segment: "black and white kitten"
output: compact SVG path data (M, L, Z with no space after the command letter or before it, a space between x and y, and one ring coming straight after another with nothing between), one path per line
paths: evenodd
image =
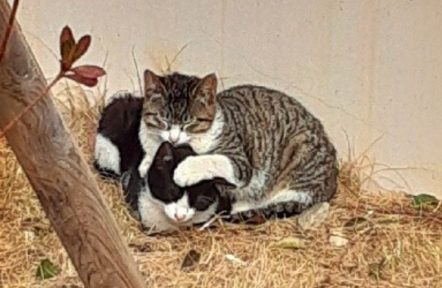
M178 164L183 161L186 157L197 154L187 145L175 147L168 142L163 142L160 146L154 158L154 160L148 172L148 183L153 201L164 208L164 212L174 223L178 224L191 223L196 224L205 222L212 218L215 214L226 213L230 213L231 206L230 201L227 197L221 197L218 189L221 185L235 187L223 179L219 178L207 181L202 181L194 185L187 187L179 187L173 180L174 171Z
M188 145L175 147L168 142L163 142L160 146L154 158L154 160L148 172L146 179L142 179L137 171L133 169L123 175L122 185L126 194L132 194L139 193L140 190L147 190L149 195L147 203L143 203L143 207L148 207L150 216L148 219L143 219L142 224L145 228L154 230L158 232L196 224L202 224L208 221L216 215L223 214L229 214L231 210L230 198L226 197L221 197L219 190L221 186L234 186L221 179L206 180L188 187L180 187L175 184L173 180L173 172L177 165L188 156L196 154ZM145 189L147 184L151 189Z

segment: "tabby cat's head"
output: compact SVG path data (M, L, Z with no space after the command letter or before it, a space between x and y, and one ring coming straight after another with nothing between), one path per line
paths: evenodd
M175 145L187 143L196 135L207 132L210 128L215 118L215 98L217 82L215 74L210 74L202 78L175 73L167 76L158 76L149 70L145 70L144 75L144 85L145 101L143 111L143 119L148 129L154 134L159 134L163 140L168 141Z

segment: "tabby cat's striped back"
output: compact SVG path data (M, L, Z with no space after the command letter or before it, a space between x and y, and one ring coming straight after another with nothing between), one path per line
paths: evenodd
M218 106L223 115L224 127L223 132L218 137L217 146L209 153L219 153L235 155L240 155L237 168L238 178L245 179L244 187L232 193L237 201L245 200L249 202L253 199L257 203L262 203L263 198L280 200L271 203L296 201L296 205L289 205L295 209L301 210L316 203L329 200L335 193L337 186L338 165L335 148L329 140L320 121L310 113L295 99L278 91L263 87L246 85L234 87L219 93L216 97Z

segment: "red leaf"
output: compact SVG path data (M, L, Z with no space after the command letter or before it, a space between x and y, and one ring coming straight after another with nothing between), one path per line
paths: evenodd
M71 51L76 48L75 47L75 40L72 33L71 29L67 26L65 26L62 31L60 35L60 52L61 56L62 68L64 70L69 70L69 69L72 65L72 63L70 55L72 54Z
M90 45L91 41L91 37L90 35L86 35L82 37L81 37L76 46L75 52L72 59L72 62L74 62L77 60L86 53Z
M97 78L106 75L106 73L104 69L98 66L92 65L83 65L71 69L70 71L71 71L78 75L82 77L89 78Z
M64 77L68 78L80 84L81 84L85 85L89 87L93 87L97 85L98 81L98 79L96 78L89 78L83 77L77 74L68 74L64 76Z
M63 44L63 43L68 42L72 44L75 44L75 40L72 33L71 28L70 30L69 26L65 26L62 30L61 34L60 35L60 46L64 45Z
M63 52L62 53L61 66L61 70L63 71L67 71L71 68L73 63L72 62L70 59L71 50L72 52L73 50L71 45L67 42L65 42L62 47Z

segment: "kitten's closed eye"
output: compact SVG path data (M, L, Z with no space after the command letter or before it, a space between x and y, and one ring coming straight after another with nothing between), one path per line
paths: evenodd
M210 205L214 203L214 200L206 196L198 196L194 205L195 209L199 211L202 211L207 209Z
M147 117L148 116L156 116L159 114L157 113L151 112L147 112L143 115Z

